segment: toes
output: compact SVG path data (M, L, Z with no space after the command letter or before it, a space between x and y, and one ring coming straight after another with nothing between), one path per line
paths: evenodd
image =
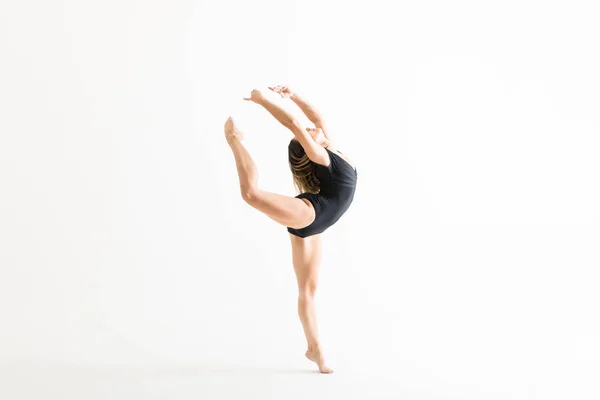
M334 373L333 372L333 370L327 367L324 367L320 369L320 372L326 374Z

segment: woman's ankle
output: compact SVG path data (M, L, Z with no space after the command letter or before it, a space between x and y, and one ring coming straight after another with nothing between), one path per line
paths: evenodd
M314 342L316 343L309 343L308 346L308 351L313 352L320 352L321 350L321 346L319 342Z

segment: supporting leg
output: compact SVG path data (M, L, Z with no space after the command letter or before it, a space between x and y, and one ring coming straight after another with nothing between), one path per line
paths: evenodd
M301 238L290 234L292 245L293 264L297 279L299 292L298 301L298 314L302 324L307 342L308 349L305 354L307 358L316 363L321 373L331 373L334 371L326 366L324 355L319 340L317 322L315 307L315 294L317 286L318 275L318 271L321 260L321 239L320 235L316 235L305 238Z

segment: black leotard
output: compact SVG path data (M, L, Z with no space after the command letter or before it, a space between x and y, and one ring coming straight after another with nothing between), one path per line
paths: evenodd
M353 200L356 187L357 177L357 170L350 165L345 159L328 149L326 149L330 156L330 164L328 167L318 164L316 166L316 175L320 183L320 191L318 194L308 193L302 193L296 196L296 198L305 198L309 200L315 209L315 218L313 222L307 226L299 229L287 228L290 233L303 238L321 233L331 226L346 212Z

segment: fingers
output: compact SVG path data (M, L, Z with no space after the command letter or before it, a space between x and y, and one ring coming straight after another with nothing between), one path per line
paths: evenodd
M287 94L285 91L288 90L287 86L279 85L275 85L277 86L267 86L269 90L270 90L278 94L283 98L285 98ZM250 97L244 97L243 99L247 101L254 101L252 97L262 96L262 94L259 89L254 89L251 94Z
M283 94L281 92L281 88L280 90L278 86L276 87L274 87L268 86L269 89L274 92L279 94L282 98L283 96Z

